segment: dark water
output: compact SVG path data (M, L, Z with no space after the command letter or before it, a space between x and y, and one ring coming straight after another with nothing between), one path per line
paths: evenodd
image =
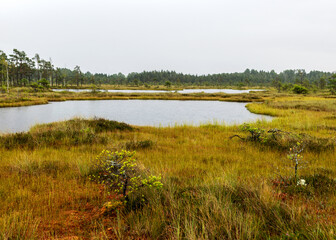
M102 91L114 93L166 93L170 92L185 93L202 93L200 92L209 93L222 93L233 94L248 93L251 91L263 91L265 90L257 89L240 90L228 89L185 89L181 90L174 91L156 90L96 90L98 91ZM60 91L79 92L88 92L93 91L90 89L51 89L54 91Z
M224 123L228 124L241 123L249 121L254 121L258 119L264 119L269 120L271 117L254 114L249 112L245 107L246 103L227 102L215 101L189 101L167 100L97 100L95 101L77 101L55 102L45 105L39 105L23 107L0 108L0 132L12 132L27 131L33 125L39 123L47 123L69 119L75 117L83 117L87 118L96 116L112 120L125 122L133 125L146 126L171 126L184 124L197 125L204 123Z

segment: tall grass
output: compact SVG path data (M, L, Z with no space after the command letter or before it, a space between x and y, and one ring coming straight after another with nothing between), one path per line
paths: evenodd
M97 118L89 120L81 119L78 118L59 123L44 124L35 126L28 132L22 132L0 136L0 145L7 149L20 148L26 148L33 149L40 146L57 147L61 145L73 146L74 145L98 143L106 143L107 139L106 134L100 134L109 131L130 131L134 128L127 124Z
M32 105L45 104L52 101L82 100L118 100L139 99L148 100L146 99L159 100L206 100L210 101L212 100L242 102L259 102L269 98L271 95L267 92L259 92L240 94L227 94L223 93L209 94L203 93L183 94L171 92L163 93L119 93L97 92L83 92L79 93L71 92L52 92L48 91L44 92L30 92L28 88L24 89L12 89L9 94L0 94L0 107L15 107Z
M57 239L64 238L97 239L334 239L336 231L336 194L332 191L321 195L316 189L333 183L336 175L335 152L329 148L323 151L305 150L303 154L309 166L299 170L299 177L306 178L307 182L313 182L310 196L295 186L293 191L278 184L278 174L290 178L295 173L292 169L279 173L275 168L282 166L287 156L287 151L269 146L229 137L236 134L246 137L248 133L243 132L239 126L211 125L207 124L199 127L179 126L161 128L139 127L136 131L91 125L90 121L78 119L72 121L35 126L29 133L40 142L31 149L24 147L26 142L10 135L2 136L0 148L0 239ZM89 180L88 176L94 165L96 156L104 149L116 149L127 146L137 151L136 156L144 169L153 174L162 174L164 186L162 190L139 191L138 195L133 195L125 206L117 210L107 211L104 207L105 203L114 199L115 195L109 195L103 187ZM272 122L260 121L251 124L253 126L266 129L276 128L299 134L302 133L319 138L333 139L335 131L335 112L331 109L320 111L309 108L296 107L296 99L282 97L274 99L288 106L281 107L271 102L250 105L252 111L257 109L260 113L273 112L277 117ZM80 138L86 139L85 131L89 128L96 136L105 138L105 142L95 141L87 143L72 144L66 132L68 127L81 134ZM327 177L315 178L322 168ZM5 138L12 139L9 147L3 144ZM66 137L56 138L55 132L61 132ZM301 98L300 105L304 105L305 98ZM145 202L138 202L143 194ZM318 179L325 184L316 184Z

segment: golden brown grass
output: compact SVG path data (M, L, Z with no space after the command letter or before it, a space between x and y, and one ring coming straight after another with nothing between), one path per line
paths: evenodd
M12 89L9 94L6 93L0 94L0 107L15 107L32 105L43 104L53 101L80 100L120 100L137 99L170 100L206 100L211 101L215 100L237 102L259 102L269 98L271 95L266 92L255 92L248 94L227 94L223 93L207 94L203 93L183 94L171 92L163 93L121 93L95 92L83 92L79 93L71 92L32 92L27 88L19 88L15 89Z
M235 94L237 95L229 94L192 94L158 93L160 94L152 93L148 94L136 93L129 94L125 93L120 94L118 93L99 93L95 94L89 93L44 93L37 96L35 94L28 96L24 101L22 98L12 97L8 97L6 101L0 101L0 107L14 107L34 105L45 104L49 102L56 101L79 100L128 100L132 99L151 100L202 100L213 101L217 100L219 101L242 102L258 102L263 101L263 97L261 96L245 94Z
M56 239L76 237L80 239L258 239L333 239L335 234L336 214L336 195L306 197L299 194L289 195L282 192L272 184L280 172L284 176L292 176L292 171L277 172L276 167L281 167L286 159L286 152L269 146L229 137L236 134L247 136L238 126L212 125L204 125L199 127L183 126L161 128L139 127L134 131L118 131L99 133L108 139L105 143L84 144L79 146L64 145L52 146L41 146L31 150L24 149L0 150L0 239ZM150 140L154 143L151 147L137 150L136 156L139 162L152 173L163 175L164 188L160 191L146 192L146 205L138 206L134 197L130 202L130 207L107 213L102 205L111 198L102 187L88 180L88 176L93 166L95 157L104 149L118 149L127 143ZM289 96L281 96L263 103L252 103L248 107L251 111L277 116L272 122L259 121L251 125L266 129L276 128L297 133L303 133L322 138L334 138L336 129L336 113L332 105L334 100L321 98L293 98ZM324 152L304 151L304 159L309 163L307 168L300 170L300 176L309 176L322 169L327 169L331 179L336 177L335 151L329 150ZM49 129L44 126L34 128L34 132L45 131ZM324 106L321 111L316 111L316 106Z
M216 89L220 88L233 89L240 89L238 90L245 89L260 89L263 87L250 87L244 86L246 87L228 86L207 86L187 85L172 85L171 87L167 88L167 86L161 85L150 85L146 86L142 85L141 86L121 85L114 85L104 84L100 86L96 86L97 89L106 89L119 90L123 89L134 90L172 90L193 89ZM52 88L59 89L92 89L93 85L84 85L77 87L78 86L54 87Z

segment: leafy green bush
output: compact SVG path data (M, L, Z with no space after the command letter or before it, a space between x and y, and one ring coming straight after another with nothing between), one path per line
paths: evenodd
M292 89L293 92L297 94L306 94L308 93L308 89L300 85L294 85L294 87Z
M35 82L34 82L30 84L30 86L33 90L33 91L37 92L39 89L39 85Z
M241 130L249 132L251 134L248 139L252 141L263 142L265 142L267 139L265 135L265 129L258 128L256 127L252 127L252 126L248 124L244 124L241 126Z
M49 81L43 78L44 79L39 80L38 83L40 85L44 87L45 88L50 88L50 86Z
M99 156L98 154L96 159L97 161L93 170L92 174L90 175L90 179L104 185L110 192L114 192L118 194L121 194L125 201L126 201L130 198L128 197L134 193L138 193L142 188L151 188L158 189L162 188L161 178L160 176L148 175L143 171L139 168L135 158L134 159L135 152L130 152L125 150L113 152L107 150L103 150Z
M170 88L172 84L170 81L166 81L164 85L168 88Z

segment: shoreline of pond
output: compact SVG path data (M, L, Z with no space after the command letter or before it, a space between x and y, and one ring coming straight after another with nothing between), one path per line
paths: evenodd
M15 124L11 127L5 127L0 132L7 133L20 132L21 129L13 131L18 122L18 114L25 119L29 127L25 127L23 131L28 131L31 126L36 124L63 121L77 116L86 118L99 117L127 123L136 126L164 127L182 125L193 125L198 126L204 124L212 124L217 123L230 125L234 125L239 122L239 124L246 122L265 119L272 121L273 117L266 115L253 112L246 108L247 102L201 101L200 99L196 105L194 101L187 101L173 100L171 101L146 99L146 107L143 99L127 100L102 100L101 102L86 100L86 102L76 100L72 101L63 102L52 102L39 108L36 113L32 110L33 106L27 106L27 108L18 107L14 107L15 109L6 108L1 111L6 117L16 120ZM49 114L47 121L39 118L44 114ZM9 119L3 119L4 123L12 121ZM61 106L55 110L56 105ZM70 105L70 110L65 108ZM33 112L29 116L29 111ZM148 113L148 109L152 110ZM230 114L234 116L228 117ZM114 114L110 115L111 111ZM142 120L139 119L141 115Z
M26 92L17 95L13 94L8 96L4 94L5 101L0 102L0 108L15 107L28 106L46 104L50 102L59 101L82 100L129 100L133 99L148 100L196 100L216 101L237 102L262 102L270 97L268 94L263 92L234 94L216 93L195 93L183 94L171 92L172 93L113 93L99 92L95 93L87 92L76 93L72 92L52 92L30 93L24 93Z

